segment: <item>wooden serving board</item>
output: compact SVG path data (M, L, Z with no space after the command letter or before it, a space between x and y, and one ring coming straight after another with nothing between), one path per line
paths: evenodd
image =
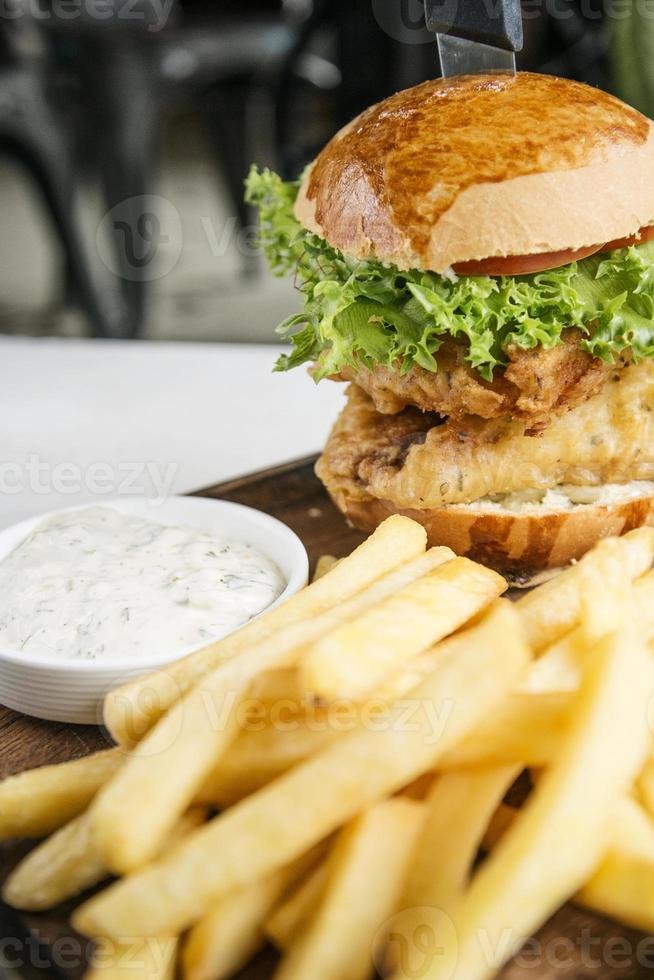
M654 939L569 905L560 910L525 949L501 973L502 980L639 980L654 975ZM307 547L312 566L321 554L347 555L363 538L350 529L330 501L313 472L314 459L306 459L201 491L198 495L226 499L251 506L276 516L296 531ZM20 915L0 903L0 976L14 980L34 980L45 975L49 979L78 980L83 974L89 946L69 928L68 917L74 903L42 915ZM38 721L0 707L0 777L39 765L68 760L108 746L110 739L101 728ZM267 949L241 975L241 980L265 980L271 975L276 956ZM30 848L25 842L7 842L0 845L0 874L1 878ZM501 936L502 948L512 948L518 937Z

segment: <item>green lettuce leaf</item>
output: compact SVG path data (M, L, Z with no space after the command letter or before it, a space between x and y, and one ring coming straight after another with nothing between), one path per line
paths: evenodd
M300 225L292 212L300 181L285 182L273 171L252 169L246 183L246 200L260 209L260 240L274 275L294 274L297 287L303 295L303 311L288 318L276 329L293 343L291 352L281 356L275 369L284 371L309 362L316 363L315 380L337 372L343 367L379 364L406 372L415 364L432 371L437 370L436 353L446 337L458 338L465 346L467 360L486 380L492 380L494 368L506 365L509 344L528 350L540 345L547 350L561 342L562 331L574 326L583 333L582 348L610 363L628 349L635 360L654 356L654 242L597 255L551 271L516 277L446 276L419 270L402 270L379 262L352 260Z

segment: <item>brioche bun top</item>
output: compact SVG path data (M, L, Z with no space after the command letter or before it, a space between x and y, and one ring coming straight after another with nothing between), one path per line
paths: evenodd
M442 272L454 263L494 256L520 255L582 248L630 235L654 221L654 123L612 95L577 82L533 73L458 76L427 82L394 95L366 110L330 140L306 173L295 206L296 217L305 226L351 257L377 260L402 267Z

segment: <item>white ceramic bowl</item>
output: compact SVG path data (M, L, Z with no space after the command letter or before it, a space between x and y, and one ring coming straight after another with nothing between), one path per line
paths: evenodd
M163 651L160 658L139 663L133 658L108 662L52 660L29 656L0 645L0 703L22 713L49 720L86 724L101 724L101 706L105 693L124 682L192 652L189 648ZM308 558L303 544L293 531L277 519L256 510L238 504L207 498L178 496L159 501L122 498L98 501L98 504L164 524L193 526L215 534L253 545L277 564L287 583L285 590L267 611L285 600L304 586L308 577ZM0 562L22 542L35 526L52 514L46 514L20 523L0 532ZM66 508L71 511L84 508Z

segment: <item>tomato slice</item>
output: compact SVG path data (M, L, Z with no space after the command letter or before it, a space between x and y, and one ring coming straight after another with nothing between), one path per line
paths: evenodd
M607 252L654 240L654 224L642 227L636 235L614 240L603 244L578 249L518 256L499 257L468 261L454 264L452 268L455 274L473 276L516 276L554 269L582 259L599 251Z
M597 245L579 249L526 255L499 257L455 263L452 268L455 274L473 276L516 276L554 269L584 258L598 251L607 249L602 245Z
M637 234L629 237L614 240L605 244L602 251L611 251L616 249L625 248L635 244L642 244L654 239L654 224L641 228Z

